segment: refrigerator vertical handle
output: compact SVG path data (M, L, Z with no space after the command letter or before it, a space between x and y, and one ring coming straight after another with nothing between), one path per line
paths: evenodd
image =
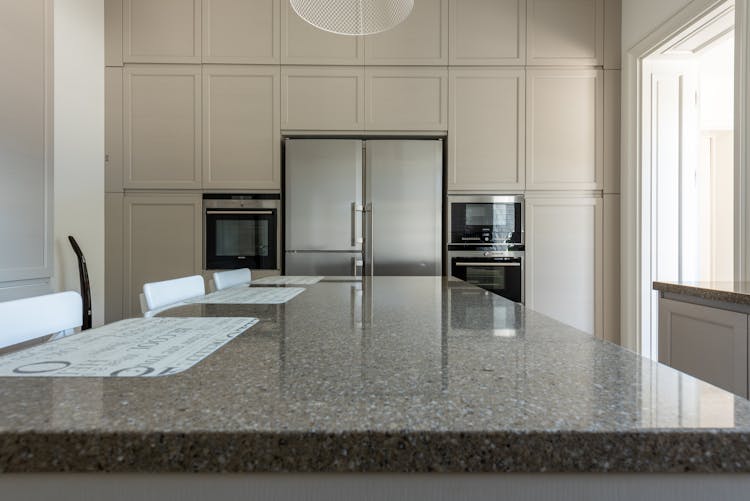
M363 261L360 259L355 258L357 257L353 257L351 258L352 266L352 276L357 278L358 274L358 269L361 269L363 266Z
M373 243L373 203L369 203L364 207L365 221L366 221L364 235L365 233L365 240L363 248L364 260L363 271L363 275L368 276L374 276Z
M351 224L351 246L354 247L358 244L361 244L363 240L362 237L357 237L357 215L359 212L363 212L364 209L362 205L352 202L351 205L351 212L350 216Z

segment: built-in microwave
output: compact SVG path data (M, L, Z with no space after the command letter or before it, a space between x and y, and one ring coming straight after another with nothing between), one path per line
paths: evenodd
M279 268L280 260L280 213L281 207L280 194L204 194L203 201L204 270L248 268L254 270L274 270Z
M448 210L447 241L449 245L471 246L492 244L499 245L524 245L524 231L523 227L524 213L524 199L521 195L503 196L473 195L455 195L448 197Z

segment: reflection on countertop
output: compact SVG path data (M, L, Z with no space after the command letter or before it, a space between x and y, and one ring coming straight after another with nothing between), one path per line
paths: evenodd
M528 472L597 472L750 471L750 402L614 345L599 340L528 309L463 282L437 277L376 277L363 282L337 281L316 283L285 305L188 305L165 312L164 316L253 316L262 321L185 373L157 379L93 379L29 378L0 380L0 471L162 471L247 472L251 471Z

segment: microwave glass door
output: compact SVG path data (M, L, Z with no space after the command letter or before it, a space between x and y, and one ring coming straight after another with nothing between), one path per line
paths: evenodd
M522 244L521 225L522 212L521 203L491 203L465 202L465 203L451 203L451 243L482 243L487 242L517 244Z
M242 267L247 267L253 269L276 269L276 210L234 210L206 209L206 263L207 269L232 269Z
M452 275L455 277L516 302L523 302L522 289L523 274L520 259L515 258L505 259L483 259L454 257L452 261Z

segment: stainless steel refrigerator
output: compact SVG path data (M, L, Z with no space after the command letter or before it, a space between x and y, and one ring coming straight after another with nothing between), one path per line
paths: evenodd
M289 275L315 275L338 276L366 275L399 276L438 276L442 274L442 214L443 144L439 140L287 139L285 150L285 273Z

